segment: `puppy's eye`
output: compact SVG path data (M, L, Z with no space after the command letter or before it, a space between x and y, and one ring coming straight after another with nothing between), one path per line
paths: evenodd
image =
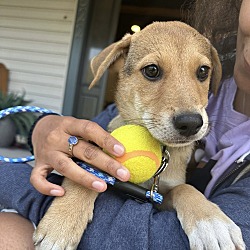
M144 76L145 77L149 80L153 80L153 81L158 79L160 77L161 73L161 72L158 66L154 64L152 64L147 66L142 69L142 73Z
M201 66L197 69L196 76L197 74L197 79L201 82L205 81L208 77L210 68L208 66L204 65L202 66Z

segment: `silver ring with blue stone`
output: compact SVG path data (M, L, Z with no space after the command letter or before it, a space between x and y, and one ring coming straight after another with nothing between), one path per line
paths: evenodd
M71 155L72 157L73 155L73 146L77 145L79 141L79 139L75 136L71 136L68 138L69 148L68 150Z

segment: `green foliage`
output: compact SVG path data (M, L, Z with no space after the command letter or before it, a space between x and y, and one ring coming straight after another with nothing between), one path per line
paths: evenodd
M10 115L11 120L12 119L16 126L17 132L15 133L20 136L26 139L27 139L30 129L32 125L37 118L37 115L33 113L28 113L27 112L23 113L14 114ZM0 110L2 110L10 107L19 106L24 106L28 105L31 101L29 100L25 100L24 98L26 93L25 92L19 93L14 93L12 92L5 94L0 91Z
M19 106L24 106L31 102L30 101L24 100L25 92L24 92L21 94L11 92L6 94L5 94L0 91L0 110L2 110L10 107Z

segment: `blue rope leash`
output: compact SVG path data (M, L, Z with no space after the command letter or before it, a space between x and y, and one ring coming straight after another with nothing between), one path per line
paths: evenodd
M0 111L0 119L12 114L27 112L32 112L44 114L55 113L52 111L44 108L40 108L35 106L16 106L14 107L8 108ZM97 170L87 165L82 162L76 162L78 165L88 172L103 180L108 184L113 185L115 184L116 180L114 177L110 176L107 174ZM30 156L17 158L13 158L5 157L0 155L0 162L17 163L23 163L35 160L34 155ZM145 195L147 199L151 199L156 203L161 204L163 200L163 196L157 192L153 192L152 198L151 195L151 191L146 191Z
M9 115L15 114L18 113L30 112L35 113L42 113L40 114L49 113L53 113L52 111L44 108L34 107L36 106L17 106L9 108L0 111L0 119L1 119ZM33 155L31 156L16 158L11 158L0 156L0 161L11 163L23 163L35 160L35 159Z

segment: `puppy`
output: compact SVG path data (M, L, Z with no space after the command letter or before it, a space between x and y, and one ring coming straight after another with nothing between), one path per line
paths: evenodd
M187 163L192 153L194 142L201 139L208 131L208 118L205 110L208 100L209 87L215 95L221 78L221 67L217 53L208 40L188 25L180 22L155 22L138 33L131 35L125 35L123 39L109 46L92 60L92 70L95 76L90 86L94 86L103 74L113 63L122 62L122 66L119 72L119 77L116 94L116 103L120 114L110 123L110 128L114 129L125 123L139 124L147 128L154 137L167 147L171 157L168 168L161 174L160 191L164 196L164 203L160 209L175 209L183 229L188 236L191 249L219 249L218 245L223 249L245 249L240 229L217 206L206 199L203 195L190 185L185 184L185 178ZM76 248L87 225L92 219L95 200L97 196L96 192L84 188L65 178L63 185L67 192L65 196L56 198L40 223L34 235L34 241L38 249L72 249Z

